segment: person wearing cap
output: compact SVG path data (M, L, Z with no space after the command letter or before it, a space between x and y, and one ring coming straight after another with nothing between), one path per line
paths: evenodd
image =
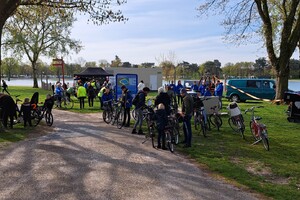
M130 125L130 120L131 116L130 114L130 110L132 106L132 100L133 98L130 91L127 89L125 85L122 85L121 89L122 91L122 105L124 108L125 113L124 111L123 126L125 127L129 127Z
M142 81L144 80L141 80L137 87L138 87L138 91L142 91L142 90L145 86L144 82Z
M184 123L183 129L184 133L184 139L183 143L185 144L184 147L185 148L191 147L192 133L191 124L191 120L193 113L193 107L194 101L193 103L193 98L188 94L187 93L186 89L183 88L180 93L183 98L182 110L181 115L183 117Z
M142 135L143 133L142 128L141 130L143 119L143 109L146 105L145 102L147 94L151 91L150 90L148 87L144 87L142 91L137 94L138 96L139 94L138 102L135 107L137 115L137 119L134 125L134 127L132 131L132 134L138 134ZM139 126L139 130L137 133L136 129L138 125Z

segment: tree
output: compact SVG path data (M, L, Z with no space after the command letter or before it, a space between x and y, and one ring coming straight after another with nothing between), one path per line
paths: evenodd
M11 76L15 74L16 75L18 73L19 65L18 61L14 58L10 57L9 58L5 58L3 61L3 73L7 75L8 79L8 81L10 80Z
M208 13L211 9L215 14L219 11L227 16L226 17L222 24L226 27L227 36L234 36L230 38L240 42L246 38L253 38L254 33L262 37L264 41L270 62L276 73L276 80L277 84L276 91L276 99L281 99L284 97L284 93L288 88L288 81L290 69L288 63L298 44L300 39L300 0L293 0L289 1L283 0L256 0L252 1L246 0L239 0L234 2L225 0L206 0L198 9L201 14Z
M114 60L111 61L111 67L120 67L121 65L121 59L116 55Z
M70 29L75 20L73 14L65 12L65 10L53 8L54 9L48 9L44 7L34 6L29 6L27 7L19 8L14 15L7 22L4 28L4 47L8 49L12 49L19 54L25 54L31 62L33 71L33 87L38 88L37 73L37 62L40 56L42 55L50 57L57 57L57 53L64 54L68 54L70 50L74 50L77 52L81 49L80 42L70 38Z
M26 6L35 5L50 8L56 8L71 9L73 13L81 13L89 15L91 21L98 25L107 24L111 22L118 22L128 20L123 15L121 11L112 9L112 4L113 6L120 5L126 3L126 0L72 0L54 1L38 0L40 1L32 0L28 0L24 1L18 0L0 0L0 60L0 73L2 72L1 67L2 33L3 28L8 18L16 11L18 7L22 6ZM0 75L0 85L1 83L1 73Z

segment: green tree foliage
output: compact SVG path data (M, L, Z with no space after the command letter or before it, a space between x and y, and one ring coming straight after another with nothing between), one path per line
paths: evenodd
M5 26L4 42L5 48L14 50L14 53L25 54L32 64L33 74L33 87L38 87L37 74L37 62L40 56L56 57L59 54L68 54L71 49L77 52L81 49L80 42L70 38L70 29L75 20L72 13L68 13L61 9L55 9L57 8L50 9L38 6L29 6L27 7L19 8L15 14L7 22Z
M121 63L121 59L116 55L114 60L111 61L111 67L120 67L122 62Z
M252 1L246 0L229 1L225 0L206 0L198 9L201 14L212 12L214 14L224 14L225 18L222 23L226 29L227 37L239 43L245 39L254 38L253 35L256 35L263 39L267 50L270 62L276 72L277 87L276 88L276 99L282 99L286 90L288 89L289 68L289 61L300 39L300 0L292 0L288 1L284 0L256 0Z
M8 57L10 58L4 58L3 61L2 66L3 64L2 71L3 69L3 74L5 74L8 78L9 81L10 79L13 75L17 75L19 71L19 65L18 60L14 59L16 58Z
M159 66L162 67L162 75L166 81L169 81L174 80L174 71L175 67L173 63L169 61L165 61L161 62Z
M89 20L98 25L107 24L113 22L119 22L128 20L125 18L120 10L116 9L119 6L127 2L124 0L70 0L54 1L38 0L40 1L34 0L0 0L0 61L0 74L1 72L1 58L2 52L1 54L2 48L1 49L2 41L2 31L5 24L8 18L13 15L13 14L19 7L24 6L32 6L34 5L48 8L50 9L55 8L59 8L69 10L71 10L73 14L78 13L87 14L90 18ZM0 85L1 83L1 73L0 75ZM24 20L28 20L26 17Z

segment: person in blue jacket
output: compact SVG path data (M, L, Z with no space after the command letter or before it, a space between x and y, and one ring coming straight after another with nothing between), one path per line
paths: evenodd
M211 92L210 91L209 87L206 87L205 92L203 96L212 96Z
M197 83L198 82L194 81L192 87L191 85L191 89L193 92L197 92L199 88Z
M223 89L223 83L219 81L218 79L217 84L215 91L215 94L214 95L219 97L220 107L221 110L222 108L222 103Z
M178 106L180 104L182 104L183 99L181 95L180 94L181 90L184 88L182 84L181 85L181 80L178 80L178 85L177 83L175 92L177 96L177 100L178 104L177 102Z
M201 82L199 87L199 91L202 97L203 96L204 96L205 91L206 87L205 82Z

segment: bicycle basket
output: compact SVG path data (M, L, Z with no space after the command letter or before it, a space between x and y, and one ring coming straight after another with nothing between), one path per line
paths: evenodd
M229 104L228 108L230 116L232 117L236 116L241 115L241 113L240 109L237 104L238 103L232 102L234 103Z

